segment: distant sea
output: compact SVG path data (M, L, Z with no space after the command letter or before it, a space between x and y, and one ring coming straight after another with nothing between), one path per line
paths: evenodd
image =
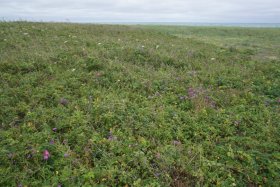
M210 26L208 27L215 26L234 27L251 27L276 28L280 28L280 22L278 23L219 23L189 22L167 22L169 21L163 22L152 22L154 21L149 22L145 22L121 21L92 21L86 20L82 21L78 20L68 20L70 19L53 21L42 20L26 19L6 19L6 21L20 21L43 22L59 22L72 23L91 24L104 24L123 25L162 25L169 26L167 25L174 26ZM3 17L2 21L5 21ZM1 23L1 18L0 17L0 21Z
M106 24L113 24L132 25L163 25L182 26L217 26L234 27L253 27L276 28L280 28L280 23L197 23L179 22L99 22L97 23Z

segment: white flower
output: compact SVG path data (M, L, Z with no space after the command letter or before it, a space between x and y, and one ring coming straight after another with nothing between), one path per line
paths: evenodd
M98 45L101 45L103 43L98 43Z
M156 45L156 49L160 48L159 47L159 45Z
M215 58L211 58L212 61L216 59Z
M7 41L7 39L4 39L4 41Z
M142 49L143 48L146 46L142 45Z
M73 68L72 71L73 72L77 69Z

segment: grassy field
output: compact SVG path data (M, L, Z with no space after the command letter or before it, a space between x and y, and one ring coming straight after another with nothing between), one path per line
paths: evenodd
M191 27L177 26L136 26L71 24L53 23L1 22L0 27L0 186L253 186L278 186L280 182L280 114L280 29L258 28Z

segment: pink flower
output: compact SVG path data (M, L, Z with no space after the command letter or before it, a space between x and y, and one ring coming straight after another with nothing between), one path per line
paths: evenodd
M43 155L44 160L48 160L50 156L50 154L48 150L44 150Z

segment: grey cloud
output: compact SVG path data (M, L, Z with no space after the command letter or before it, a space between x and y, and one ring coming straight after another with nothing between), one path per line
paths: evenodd
M20 19L18 18L33 20L58 21L65 21L65 19L69 19L73 21L87 22L104 21L172 21L177 22L181 21L186 22L265 22L280 22L280 0L226 0L152 0L104 0L100 1L96 0L15 0L0 0L0 17L8 20L13 19Z

